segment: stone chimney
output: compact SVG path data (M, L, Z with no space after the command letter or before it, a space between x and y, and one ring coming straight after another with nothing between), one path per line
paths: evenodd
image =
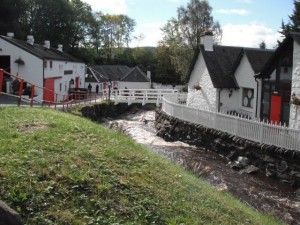
M8 32L7 35L7 37L14 38L14 33L10 32Z
M29 43L31 45L35 44L34 43L34 37L32 35L28 35L27 38L27 43Z
M60 44L59 43L57 51L58 50L62 52L63 52L63 46L64 45Z
M204 46L205 51L213 51L213 42L214 44L213 33L210 31L205 31L201 36L200 44L203 44Z
M45 40L44 43L44 47L48 49L50 49L50 41L49 40Z

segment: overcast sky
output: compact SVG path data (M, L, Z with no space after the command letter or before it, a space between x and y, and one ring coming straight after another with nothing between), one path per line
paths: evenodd
M268 48L274 48L277 42L277 40L281 38L279 32L282 21L289 22L288 16L292 14L294 9L293 0L208 0L213 9L213 16L215 21L219 21L223 30L222 45L254 47L258 47L261 42L265 41ZM100 11L111 14L125 14L136 21L135 36L143 34L144 38L141 42L133 41L131 44L132 47L141 46L156 46L158 41L162 38L160 29L167 21L173 17L177 18L177 8L181 6L186 6L189 0L82 0L92 6L93 11Z

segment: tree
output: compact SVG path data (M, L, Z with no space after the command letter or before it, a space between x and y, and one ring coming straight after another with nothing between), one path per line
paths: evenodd
M168 21L166 25L162 28L163 34L163 39L160 43L160 46L164 46L169 47L170 51L171 62L176 70L176 73L181 75L183 81L185 80L188 71L189 65L192 60L194 53L200 46L200 41L201 35L206 31L213 31L215 40L216 43L220 42L222 35L222 31L219 23L214 21L211 14L212 8L206 0L203 1L199 0L190 0L186 7L182 6L178 8L177 13L177 19L173 18Z
M259 44L259 48L262 49L266 49L266 45L265 41L263 41Z
M293 14L289 16L290 21L289 22L285 24L284 21L282 21L281 30L279 33L286 37L288 33L292 31L296 32L300 32L300 1L298 0L294 0L294 9Z

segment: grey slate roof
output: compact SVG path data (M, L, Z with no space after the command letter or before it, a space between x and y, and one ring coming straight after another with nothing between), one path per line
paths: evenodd
M94 65L89 67L88 67L87 71L88 75L85 82L89 82L87 79L89 79L93 82L91 79L93 79L89 77L93 76L95 78L93 78L94 82L103 82L108 82L109 80L114 81L138 82L148 82L150 81L147 77L145 73L138 67L129 67L125 65Z
M14 38L9 37L0 35L0 38L20 48L37 57L42 59L46 59L62 61L82 62L82 61L64 52L62 52L54 48L49 48L49 49L43 46L38 44L34 44L32 45L28 43L27 42L27 41L18 40Z
M213 47L214 51L205 51L204 47L205 46L201 45L199 50L195 52L194 59L189 72L189 76L190 76L201 51L213 84L215 88L239 88L234 76L234 73L238 66L244 54L246 54L250 64L255 73L260 72L269 58L270 58L274 51L266 50L240 47L224 46L214 45Z
M213 84L215 88L239 88L233 75L234 71L233 70L235 64L242 50L242 47L219 46L218 45L214 46L214 51L205 51L202 44L200 48L201 51L211 78Z

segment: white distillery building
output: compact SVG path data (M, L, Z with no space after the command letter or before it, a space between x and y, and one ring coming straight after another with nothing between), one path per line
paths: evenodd
M27 41L23 41L15 39L13 33L8 33L8 36L0 36L0 68L11 74L16 75L27 82L37 86L35 89L36 100L55 101L62 101L68 94L70 88L84 88L85 84L85 80L86 68L83 62L68 54L62 51L64 46L60 45L56 48L51 47L50 41L45 41L43 45L34 44L34 36L27 36ZM12 80L7 80L4 89L7 92L12 92L9 84Z

